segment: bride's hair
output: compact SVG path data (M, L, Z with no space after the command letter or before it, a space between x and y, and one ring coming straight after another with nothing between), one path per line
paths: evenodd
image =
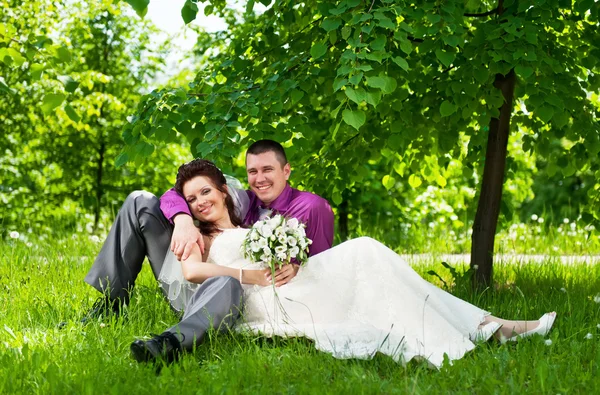
M178 170L175 186L175 190L183 197L183 187L185 183L198 176L202 176L207 177L218 190L226 195L225 200L225 205L228 211L231 221L234 226L241 226L242 220L236 214L235 208L233 200L226 187L226 180L222 172L210 161L203 159L195 159L180 166ZM208 236L218 233L219 231L215 224L211 222L207 222L198 220L201 233Z

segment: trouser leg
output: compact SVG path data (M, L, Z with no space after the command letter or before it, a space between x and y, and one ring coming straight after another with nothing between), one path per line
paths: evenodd
M222 276L208 279L198 288L186 306L184 316L179 323L166 331L176 334L180 340L182 347L189 350L193 347L194 342L200 342L210 327L222 330L231 327L240 314L243 291L239 281L229 276Z
M85 278L86 282L101 292L107 293L111 300L127 300L129 293L141 269L145 256L148 257L154 275L157 279L170 244L173 228L160 209L159 199L151 193L143 191L135 191L129 195L120 210L113 224L106 240L92 267Z

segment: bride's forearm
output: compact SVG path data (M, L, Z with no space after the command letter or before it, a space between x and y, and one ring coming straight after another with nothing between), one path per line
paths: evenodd
M231 268L209 263L195 261L191 259L182 262L182 268L185 279L194 283L201 283L210 278L221 276L229 276L240 280L240 269ZM241 275L243 284L258 285L264 285L268 284L265 274L265 271L261 270L242 269Z

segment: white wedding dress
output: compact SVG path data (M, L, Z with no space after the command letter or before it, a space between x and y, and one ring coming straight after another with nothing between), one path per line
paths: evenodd
M460 358L475 346L469 339L469 334L475 331L489 313L453 296L424 280L394 252L375 240L364 237L345 242L310 258L289 283L279 288L244 285L244 309L242 318L238 321L237 330L258 333L268 336L303 336L313 340L317 349L330 353L337 358L372 358L377 351L386 354L404 364L414 358L425 359L433 366L440 367L446 354L450 361ZM225 231L214 239L209 255L209 262L228 267L249 269L260 268L242 257L240 247L248 229L233 229ZM194 284L183 285L171 283L169 299L185 303L195 288ZM164 274L180 267L180 263L172 256L165 261ZM161 273L164 284L169 280Z

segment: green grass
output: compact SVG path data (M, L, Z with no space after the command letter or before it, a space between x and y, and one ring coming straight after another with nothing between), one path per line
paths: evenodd
M315 351L310 342L303 339L280 339L268 340L242 335L212 333L194 353L186 355L179 363L157 370L155 366L135 363L129 356L129 345L137 337L160 332L178 320L162 297L147 265L143 270L125 317L81 326L77 319L96 298L98 293L82 281L101 245L84 237L50 238L28 246L22 239L0 242L0 393L251 393L523 393L600 393L600 304L593 300L600 292L600 265L563 266L551 261L538 265L507 264L495 267L496 286L480 294L470 294L466 279L452 279L445 268L433 262L415 268L429 280L435 282L435 277L423 273L433 269L452 285L451 292L504 318L536 319L546 311L557 310L558 319L549 337L553 343L548 347L542 338L534 338L514 344L485 343L451 366L444 366L440 371L429 369L424 363L410 363L406 368L379 354L372 360L337 360L326 354ZM67 327L58 330L57 323L67 321Z

